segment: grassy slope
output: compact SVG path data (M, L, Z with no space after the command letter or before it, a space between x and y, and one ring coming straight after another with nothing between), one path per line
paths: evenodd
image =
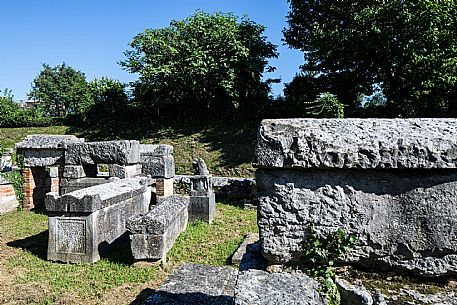
M246 177L253 176L254 171L251 164L253 158L256 136L256 128L253 124L247 125L230 123L196 124L192 125L176 123L170 126L152 124L148 127L118 126L114 128L98 129L85 129L62 126L57 126L33 128L0 128L0 148L11 148L28 134L74 134L80 137L84 137L87 141L100 140L129 139L138 140L144 143L160 143L173 145L176 170L176 174L192 174L192 168L191 162L193 158L204 158L212 175L221 176Z

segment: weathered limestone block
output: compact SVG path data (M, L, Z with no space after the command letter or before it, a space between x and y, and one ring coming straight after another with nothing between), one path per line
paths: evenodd
M132 140L126 140L122 141L107 141L83 143L71 143L67 145L67 149L65 153L65 160L66 164L71 165L102 164L113 164L126 165L139 163L140 157L140 145L138 141Z
M106 184L91 187L60 196L56 193L48 193L46 197L46 208L49 213L49 227L48 260L77 263L82 262L93 263L100 259L99 251L104 246L111 243L126 232L126 220L130 218L147 212L151 196L150 189L144 179L136 178L116 180Z
M67 144L74 143L80 143L84 142L84 138L78 138L72 135L29 135L22 141L15 144L16 149L18 154L24 158L24 167L40 167L56 165L64 165L64 153Z
M449 130L453 132L457 125L457 120L446 119L388 120L323 120L320 129L318 120L270 120L262 122L257 149L257 170L256 174L259 208L258 221L264 257L271 262L284 264L297 262L301 257L301 246L306 237L306 228L309 223L314 223L315 230L323 237L341 227L347 232L357 235L357 242L341 261L377 269L393 269L407 270L420 275L432 276L457 274L457 181L455 136L451 137ZM309 143L303 146L296 143Z
M173 178L175 174L175 168L173 155L173 148L171 145L159 144L140 144L140 162L142 165L142 173L145 175L149 175L154 178Z
M63 176L64 178L68 178L77 179L86 177L86 175L84 167L81 165L66 165L64 168Z
M129 165L108 164L109 173L109 177L117 177L122 179L125 178L132 178L141 175L141 171L142 167L141 164Z
M235 290L235 305L258 305L281 304L314 305L325 305L326 303L318 291L318 282L315 280L303 274L277 273L269 273L264 271L251 269L246 271L239 272L237 283Z
M189 197L185 197L174 195L168 197L145 215L140 215L127 221L127 228L130 233L131 247L133 256L135 260L166 260L166 253L170 250L179 234L185 230L188 222L188 213Z
M211 176L205 175L196 175L190 177L190 195L193 196L207 196L211 194L212 192L212 181Z
M263 120L260 126L254 164L260 168L341 168L345 169L364 168L410 168L457 168L457 121L453 119L281 119L279 120Z

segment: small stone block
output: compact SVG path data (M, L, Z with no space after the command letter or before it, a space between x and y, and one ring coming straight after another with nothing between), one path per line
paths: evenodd
M66 165L64 168L64 170L63 177L68 178L77 179L86 177L86 175L84 167L81 165Z
M174 158L171 154L167 156L161 156L149 157L146 161L142 162L142 173L145 175L149 175L154 178L173 178L175 174Z
M190 196L189 213L189 221L192 222L199 220L205 221L206 222L211 223L215 215L216 209L215 199L215 195L216 194L212 193L208 196Z
M51 166L47 168L48 172L50 178L55 178L59 177L59 167L57 166Z
M112 177L117 177L122 179L125 178L132 178L137 176L142 173L141 172L141 166L140 164L130 165L125 165L109 164L108 166L109 172L109 176Z

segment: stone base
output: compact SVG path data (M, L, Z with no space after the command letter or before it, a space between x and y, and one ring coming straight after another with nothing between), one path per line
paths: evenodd
M0 214L1 214L17 210L18 206L19 208L19 203L14 193L13 195L5 196L1 196L0 194Z
M200 220L206 222L211 223L215 215L216 210L215 197L215 193L210 193L210 196L190 196L189 213L189 221L192 222Z

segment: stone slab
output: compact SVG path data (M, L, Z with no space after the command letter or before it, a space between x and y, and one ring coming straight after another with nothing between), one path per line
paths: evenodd
M16 195L10 195L8 196L0 197L0 214L1 214L18 210L19 204L19 203L16 197Z
M145 192L147 187L145 179L127 178L112 181L108 183L97 185L68 193L60 196L56 193L50 193L46 194L45 204L48 211L55 212L85 212L90 213L128 199Z
M172 155L173 153L173 146L164 144L140 144L140 162L144 162L148 160L148 157L154 157Z
M166 254L172 247L176 239L181 232L185 231L188 220L188 213L189 197L173 195L168 197L158 204L145 215L140 215L127 221L127 228L130 233L130 237L132 254L135 260L143 260L147 259L158 260L166 260Z
M142 169L142 164L127 165L109 164L108 166L109 172L109 176L112 177L117 177L122 179L125 178L132 178L141 175Z
M395 169L408 168L457 168L457 119L440 118L442 119L291 119L263 120L259 130L255 156L254 165L259 168L310 168L314 169L339 168L349 169L354 168L376 169L389 168Z
M70 178L74 179L85 178L86 176L85 170L83 166L81 165L65 165L64 168L63 177L66 178Z
M142 305L184 305L232 305L234 301L234 289L237 271L233 268L229 267L218 267L185 263L178 268Z
M303 274L277 273L269 273L265 271L257 270L248 270L239 272L235 293L235 305L259 305L282 304L311 305L325 305L326 303L318 292L318 283L313 279Z
M301 257L301 245L305 239L308 224L312 222L317 233L324 236L340 228L357 236L357 242L341 261L376 269L399 269L426 276L451 275L457 274L457 193L457 170L428 170L424 171L410 170L397 171L374 170L256 170L259 206L258 221L264 256L268 261L283 264L298 262Z
M138 163L140 159L140 145L138 141L132 140L131 141L125 140L123 141L107 141L83 143L73 143L67 144L67 149L65 153L65 160L66 164L73 165L102 164L114 164L125 165Z
M85 177L87 178L71 179L65 178L61 179L60 186L60 194L63 195L74 191L83 189L85 188L110 182L110 179L105 177L95 178L91 178Z
M265 265L265 260L261 253L261 248L259 240L259 233L248 233L245 237L244 241L233 255L231 259L232 264L239 266L240 271L251 269L264 270L266 266Z
M167 155L165 156L157 156L149 157L142 161L141 166L142 164L142 171L141 169L143 175L148 175L154 178L164 178L166 179L175 177L175 170L174 157L171 155Z

